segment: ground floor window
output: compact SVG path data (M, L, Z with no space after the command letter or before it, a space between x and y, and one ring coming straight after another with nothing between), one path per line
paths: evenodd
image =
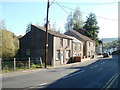
M60 60L60 50L57 50L56 53L56 60Z
M30 55L30 49L26 49L26 55Z
M90 51L89 53L89 58L90 56Z
M66 59L69 59L70 57L70 50L67 50L66 53Z

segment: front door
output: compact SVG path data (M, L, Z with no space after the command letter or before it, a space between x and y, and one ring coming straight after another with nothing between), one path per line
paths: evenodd
M64 64L64 51L61 51L61 64Z

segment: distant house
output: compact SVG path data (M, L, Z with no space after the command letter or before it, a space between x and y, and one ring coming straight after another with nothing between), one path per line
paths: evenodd
M74 37L70 36L67 36L73 39L72 42L72 51L73 57L74 57L78 56L82 58L83 56L83 42Z
M54 66L60 65L61 64L65 64L67 63L69 58L72 57L72 39L68 37L65 35L59 33L55 31L48 30L48 59L47 64ZM30 32L26 33L26 35L25 35L21 38L20 39L20 56L23 58L31 57L32 58L35 60L37 58L41 57L44 63L45 59L45 38L46 40L45 35L46 37L45 33L46 29L42 27L35 25L31 24Z
M93 57L95 54L95 42L86 36L81 34L81 33L78 32L74 30L70 30L66 32L65 31L65 35L73 36L74 37L83 42L83 58L84 58L87 57L85 58L89 57Z
M96 48L96 54L101 55L102 55L102 41L100 39L98 42L98 46Z

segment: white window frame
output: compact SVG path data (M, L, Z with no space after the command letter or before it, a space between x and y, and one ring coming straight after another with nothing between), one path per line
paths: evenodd
M70 50L66 50L66 59L69 59L70 57Z
M26 49L26 55L30 55L30 49Z
M56 61L59 61L60 59L60 50L56 50Z
M63 46L63 38L60 38L60 45Z

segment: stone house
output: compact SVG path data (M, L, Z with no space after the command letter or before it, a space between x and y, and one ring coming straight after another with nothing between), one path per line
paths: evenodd
M83 57L81 58L85 58L92 57L90 58L94 57L95 53L95 42L86 36L81 34L81 33L74 30L70 30L64 33L66 35L72 36L83 42Z
M101 55L102 55L102 41L100 39L98 42L98 46L96 48L96 54Z
M73 57L79 56L77 57L83 57L83 42L74 37L70 36L67 36L73 39L72 42L72 51Z
M31 57L32 58L35 60L37 58L41 57L44 63L45 59L45 45L46 29L37 25L35 25L31 24L29 29L30 29L28 33L27 33L21 38L20 39L20 57L23 58ZM49 30L48 31L48 59L47 64L54 66L56 66L62 64L66 64L68 61L71 56L72 58L72 39L68 37L67 36L67 35L60 34L60 33L55 31Z

